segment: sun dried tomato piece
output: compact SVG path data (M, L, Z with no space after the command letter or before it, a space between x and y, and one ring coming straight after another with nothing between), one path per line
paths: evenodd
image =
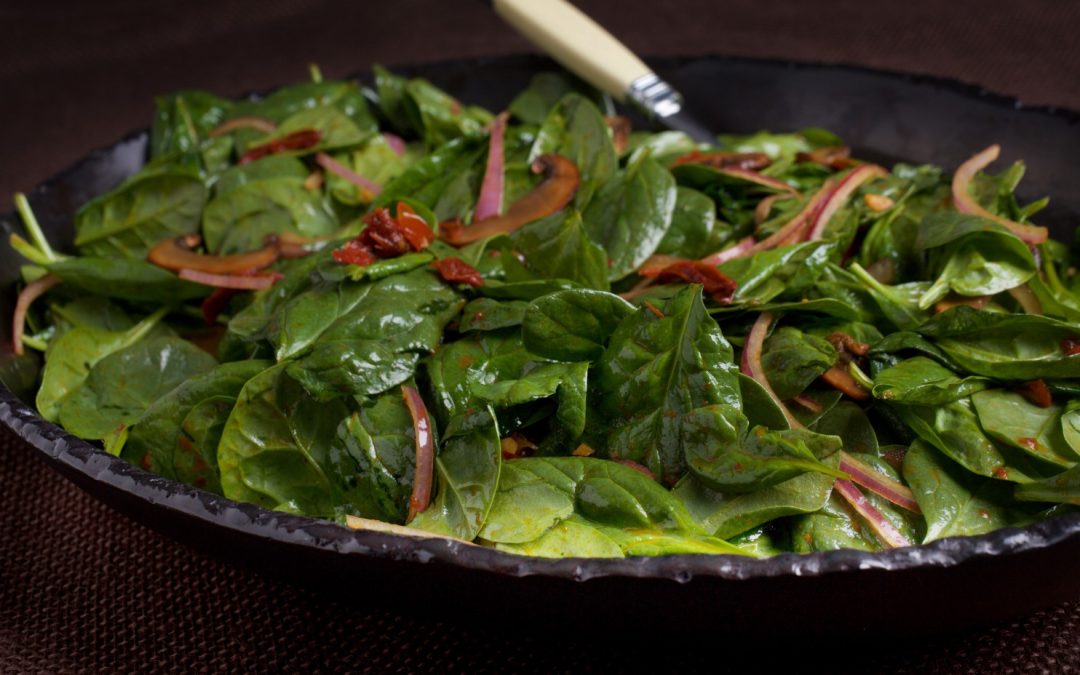
M366 266L375 262L377 258L367 245L362 242L358 239L353 239L332 252L332 256L337 263L346 264L352 264L360 266Z
M1069 356L1080 354L1080 338L1065 338L1060 342L1061 349Z
M397 222L386 208L379 208L364 216L363 220L367 226L359 236L359 240L366 245L380 258L391 258L400 256L410 250L410 246Z
M396 209L396 221L405 238L414 251L420 251L428 247L435 238L435 233L426 222L414 209L404 202L398 202Z
M679 260L664 268L657 274L656 279L657 283L694 283L701 284L705 293L721 304L730 304L737 286L736 282L721 272L715 266L699 261Z
M1053 403L1052 395L1044 380L1040 379L1036 379L1022 384L1015 388L1015 391L1020 394L1031 403L1040 407L1046 408L1050 407Z
M431 264L445 281L452 283L461 283L476 287L484 286L484 279L477 270L457 257L449 257L433 261Z

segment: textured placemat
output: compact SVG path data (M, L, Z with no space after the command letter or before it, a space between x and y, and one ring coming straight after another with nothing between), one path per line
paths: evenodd
M5 429L0 432L0 508L4 525L0 539L0 673L371 672L587 672L610 673L650 669L659 672L733 671L785 666L826 667L835 672L1059 673L1080 672L1080 602L1069 603L990 629L925 640L865 643L861 638L818 645L803 655L786 649L784 641L753 647L727 642L721 634L707 644L653 644L648 638L647 617L642 618L644 636L630 644L597 644L584 635L528 635L510 626L497 630L454 623L453 608L433 606L430 619L400 614L391 607L351 607L319 593L228 564L174 542L112 511L65 480L36 457L36 452Z

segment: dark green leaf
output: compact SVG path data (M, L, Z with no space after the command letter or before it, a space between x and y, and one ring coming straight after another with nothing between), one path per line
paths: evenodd
M580 172L581 180L573 202L579 209L588 204L594 193L615 174L618 162L608 127L596 106L580 94L570 93L563 97L549 112L539 130L529 157L529 162L543 154L559 154L573 162Z
M255 250L262 247L264 240L268 235L286 233L315 237L332 234L337 227L336 218L328 209L319 193L308 190L304 185L304 180L297 177L285 176L258 180L242 184L210 201L203 216L203 234L206 248L214 253L226 254Z
M1032 404L1019 394L1000 389L991 389L973 394L971 399L979 419L980 425L989 436L1000 442L1019 449L1037 458L1068 469L1080 460L1080 455L1070 447L1063 433L1062 416L1062 405L1052 405L1046 408Z
M990 386L990 381L986 378L974 376L962 378L933 360L922 356L917 356L903 361L878 373L874 378L873 397L895 403L925 405L933 405L951 402L968 396Z
M525 313L522 329L522 338L527 349L541 357L564 361L594 361L602 354L612 333L623 319L634 312L633 306L618 296L604 292L585 289L559 291L540 297L530 303Z
M810 384L836 363L838 356L836 349L827 340L803 332L791 326L782 326L766 339L762 355L762 364L769 383L773 390L780 399L789 399L798 395Z
M604 250L591 240L584 228L581 214L575 210L565 210L529 224L512 233L510 244L514 253L520 254L523 259L511 277L510 260L517 261L513 254L503 254L509 281L522 281L532 279L565 279L597 290L608 290L608 258Z

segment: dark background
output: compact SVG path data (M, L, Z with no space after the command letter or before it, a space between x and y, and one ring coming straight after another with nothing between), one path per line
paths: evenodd
M513 629L489 632L454 624L452 608L433 608L429 619L401 616L389 607L353 607L218 561L142 528L103 507L45 468L7 431L0 434L0 672L389 671L617 672L649 666L658 670L766 667L785 650L782 645L737 649L721 643L696 659L679 645L655 645L643 635L638 653L574 639L541 640ZM374 61L389 65L528 51L529 46L509 30L478 0L256 0L165 2L138 0L3 2L0 12L0 208L13 191L29 189L81 156L149 123L153 95L192 86L231 96L307 77L307 63L318 62L327 78L367 70ZM579 0L579 5L642 55L722 54L852 64L960 79L1034 104L1080 108L1080 1L803 0ZM1074 601L1013 623L927 641L868 645L855 657L849 644L820 645L799 663L861 672L1080 672L1080 605Z

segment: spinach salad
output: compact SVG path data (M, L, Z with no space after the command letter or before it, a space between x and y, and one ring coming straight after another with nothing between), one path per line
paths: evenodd
M258 99L230 101L196 90L157 98L147 165L114 189L84 204L75 217L73 254L52 249L21 194L15 198L28 236L11 235L11 244L27 261L14 320L14 350L45 356L34 386L41 416L147 470L243 502L366 528L453 538L526 555L611 557L679 553L770 554L845 549L875 551L1035 522L1075 508L1080 499L1080 284L1073 250L1030 221L1047 200L1022 205L1014 195L1024 164L987 174L999 148L983 149L949 175L938 166L864 163L827 130L721 137L708 148L677 132L636 132L605 98L561 74L541 74L499 114L461 103L428 82L376 70L373 88L323 79L313 67L313 78Z

